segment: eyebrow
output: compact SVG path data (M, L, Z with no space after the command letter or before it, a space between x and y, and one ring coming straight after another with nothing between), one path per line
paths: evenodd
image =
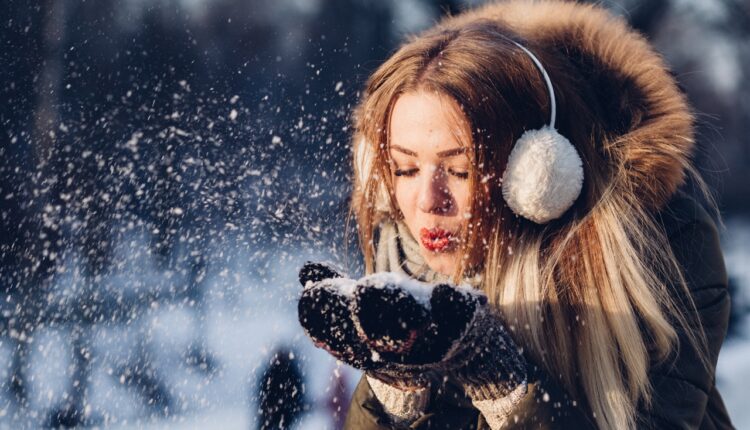
M446 158L451 157L462 154L466 153L466 147L458 147L446 150L437 153L438 158ZM397 145L391 145L391 149L403 153L407 155L416 157L418 154L415 152Z

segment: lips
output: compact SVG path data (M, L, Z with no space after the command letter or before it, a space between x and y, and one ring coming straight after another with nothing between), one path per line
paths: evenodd
M445 252L456 243L455 235L451 232L438 227L429 229L423 227L420 231L420 239L423 246L427 249L434 252Z

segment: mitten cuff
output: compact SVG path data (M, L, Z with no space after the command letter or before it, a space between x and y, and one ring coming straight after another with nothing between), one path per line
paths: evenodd
M463 384L467 395L475 402L482 401L487 401L505 398L514 395L522 396L526 394L527 390L527 382L524 380L519 383L510 380L499 383L492 383L488 382L480 383L475 381Z
M427 407L430 399L430 391L429 387L419 388L412 390L402 390L379 380L379 379L366 375L368 382L373 392L382 405L384 410L395 424L403 424L410 423L420 417Z
M495 393L494 398L490 396L492 388L488 387L484 388L484 397L487 400L475 400L475 397L471 395L473 404L481 413L492 430L497 430L503 427L511 419L513 409L527 393L527 384L525 381L502 397L499 392Z

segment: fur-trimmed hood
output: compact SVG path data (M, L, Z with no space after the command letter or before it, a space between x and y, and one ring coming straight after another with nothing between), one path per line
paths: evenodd
M474 20L497 20L523 38L544 49L558 50L572 60L586 82L595 82L596 96L606 111L607 124L603 126L615 138L600 150L607 153L613 164L621 174L624 188L636 194L646 208L661 209L684 181L694 146L694 119L685 96L680 90L661 56L655 52L643 36L631 28L623 19L610 14L602 7L557 0L538 1L526 0L511 0L481 7L442 21L440 27L460 26ZM550 71L552 82L556 80L554 71Z

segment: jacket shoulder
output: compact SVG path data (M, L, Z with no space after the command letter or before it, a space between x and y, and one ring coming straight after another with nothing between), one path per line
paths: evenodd
M699 326L705 335L707 367L701 363L700 353L690 341L683 329L678 327L679 346L670 359L656 365L650 371L654 394L652 407L641 417L648 427L662 428L666 427L697 428L706 422L731 423L715 385L715 370L720 349L727 332L730 309L727 276L719 241L719 233L715 222L701 204L691 197L679 192L659 214L673 252L680 265L698 319L690 318L690 326ZM683 289L675 288L675 296L680 300L684 298ZM731 424L726 424L720 428L731 428Z
M717 224L702 205L694 198L682 192L677 192L658 216L663 226L673 252L682 269L689 288L693 291L712 286L727 286L728 280L720 244L720 236Z

